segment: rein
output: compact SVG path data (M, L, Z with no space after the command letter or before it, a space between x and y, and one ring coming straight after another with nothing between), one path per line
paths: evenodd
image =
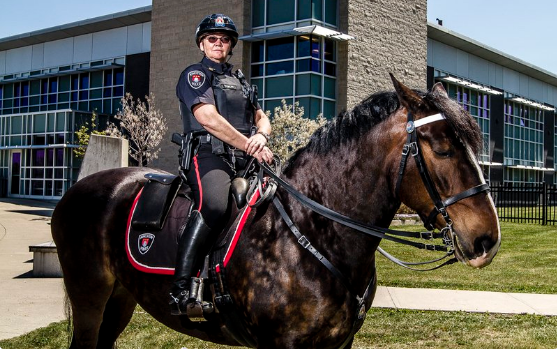
M400 266L416 271L427 271L434 270L457 261L454 257L437 266L426 269L418 269L413 266L436 263L454 254L455 242L455 234L452 228L453 223L445 208L465 198L476 195L490 189L486 183L468 189L445 200L441 200L440 196L429 174L420 149L416 129L433 122L445 120L445 116L439 113L414 121L413 114L408 112L406 130L408 134L406 143L403 148L395 191L398 196L409 153L415 160L421 177L430 197L434 203L434 207L425 224L426 229L431 230L427 232L409 232L379 227L359 222L326 207L312 200L294 188L276 174L274 170L265 163L260 163L260 171L257 182L261 183L263 172L267 173L275 183L272 191L273 203L290 229L303 247L307 249L351 290L351 287L343 275L314 248L306 237L300 233L282 206L278 198L274 194L277 185L283 188L301 204L312 211L338 223L370 236L388 240L426 250L447 252L444 256L433 260L422 262L408 262L395 258L380 247L376 248L383 256ZM430 239L442 238L444 245L437 245L422 243L406 240L399 237ZM438 214L442 215L447 225L437 233L433 232L433 221Z

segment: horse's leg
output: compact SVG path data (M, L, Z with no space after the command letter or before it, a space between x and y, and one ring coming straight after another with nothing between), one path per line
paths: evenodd
M72 306L73 334L70 349L93 349L97 348L98 337L102 322L105 308L114 288L114 279L110 280L94 278L94 280L85 276L80 280L72 279L72 282L66 282L66 290ZM65 274L65 281L69 276Z
M113 292L105 307L102 324L101 324L98 341L97 348L112 348L117 338L125 328L131 319L134 310L137 304L132 295L118 282L116 282Z

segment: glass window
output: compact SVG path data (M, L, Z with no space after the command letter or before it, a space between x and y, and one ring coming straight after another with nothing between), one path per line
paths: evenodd
M321 113L321 100L317 98L305 97L297 99L298 103L299 101L300 107L304 107L304 116L309 118L314 119L318 116L317 115Z
M6 99L9 98L13 98L13 84L6 84L4 88L4 97L2 98Z
M262 64L258 64L256 65L252 65L251 68L251 77L256 77L263 76L264 74L264 65Z
M325 77L324 80L324 96L328 98L335 99L336 97L336 80L331 78Z
M45 149L32 149L32 156L33 166L44 166L44 161Z
M56 116L56 131L59 132L65 131L65 118L66 114L64 113L57 113Z
M10 134L14 135L23 133L22 132L22 120L23 122L22 116L13 116L11 119L11 130Z
M36 133L44 133L46 129L46 124L45 126L46 119L46 115L44 114L35 114L33 118L33 132Z
M113 75L111 70L108 70L104 72L104 86L112 86L112 83Z
M290 22L294 20L295 0L285 0L279 1L275 0L267 1L267 25L269 25L286 22Z
M68 93L60 93L58 96L58 101L61 102L68 102L69 100L70 94Z
M336 107L335 102L324 100L323 105L323 115L324 117L329 119L332 118L336 115Z
M264 58L264 41L259 41L261 42L254 42L251 47L252 49L252 63L259 62L263 62Z
M266 23L264 23L265 15L265 2L267 1L259 0L254 0L256 1L252 1L253 6L252 21L252 26L255 27L262 26Z
M79 89L79 74L75 74L71 76L71 89L74 90L74 91Z
M70 89L70 76L66 75L67 76L61 76L59 79L59 91L62 92L69 91Z
M286 38L276 39L267 41L267 49L266 60L268 61L286 59L293 58L294 54L294 37L288 37Z
M94 89L90 90L90 98L93 99L102 98L102 89L98 88L100 89Z
M89 87L89 74L87 73L83 73L81 74L80 75L80 89L88 89Z
M271 78L266 79L266 90L265 97L270 97L293 96L293 78L294 77L290 76L283 77Z
M324 39L324 59L327 60L331 61L336 62L336 46L334 41L330 39Z
M50 78L49 81L50 85L49 92L52 93L56 93L58 90L58 83L57 78Z
M124 72L122 68L120 68L114 70L114 85L123 85L124 83Z
M274 75L293 73L294 71L294 62L292 61L282 61L284 62L271 63L267 64L266 67L267 76Z
M311 19L322 20L322 12L323 14L322 4L323 0L298 0L298 20L305 19ZM324 0L327 1L329 0Z
M22 82L21 87L21 96L25 97L28 96L29 96L29 82Z
M325 0L325 22L332 25L336 26L337 24L337 0Z
M264 110L272 112L271 113L271 119L274 115L274 112L275 108L282 108L282 104L281 100L283 99L275 99L273 100L269 100L265 102ZM288 106L293 104L293 102L291 98L284 98Z
M297 57L303 57L310 56L316 58L320 58L320 40L318 37L314 36L309 37L305 36L298 37L297 53Z
M306 95L310 94L318 96L322 95L321 94L321 76L314 74L305 74L301 75L296 75L296 95Z
M102 87L103 81L103 72L101 71L93 71L95 72L91 72L91 88Z

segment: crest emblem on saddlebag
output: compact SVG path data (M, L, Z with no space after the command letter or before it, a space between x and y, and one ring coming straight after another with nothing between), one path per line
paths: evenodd
M138 249L139 251L142 255L147 253L153 244L155 237L155 235L150 233L145 233L138 236Z

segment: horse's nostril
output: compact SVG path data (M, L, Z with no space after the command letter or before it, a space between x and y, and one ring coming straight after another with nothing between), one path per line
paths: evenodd
M474 244L475 252L479 254L487 253L488 252L495 246L496 242L488 235L483 235L483 236L476 239Z

